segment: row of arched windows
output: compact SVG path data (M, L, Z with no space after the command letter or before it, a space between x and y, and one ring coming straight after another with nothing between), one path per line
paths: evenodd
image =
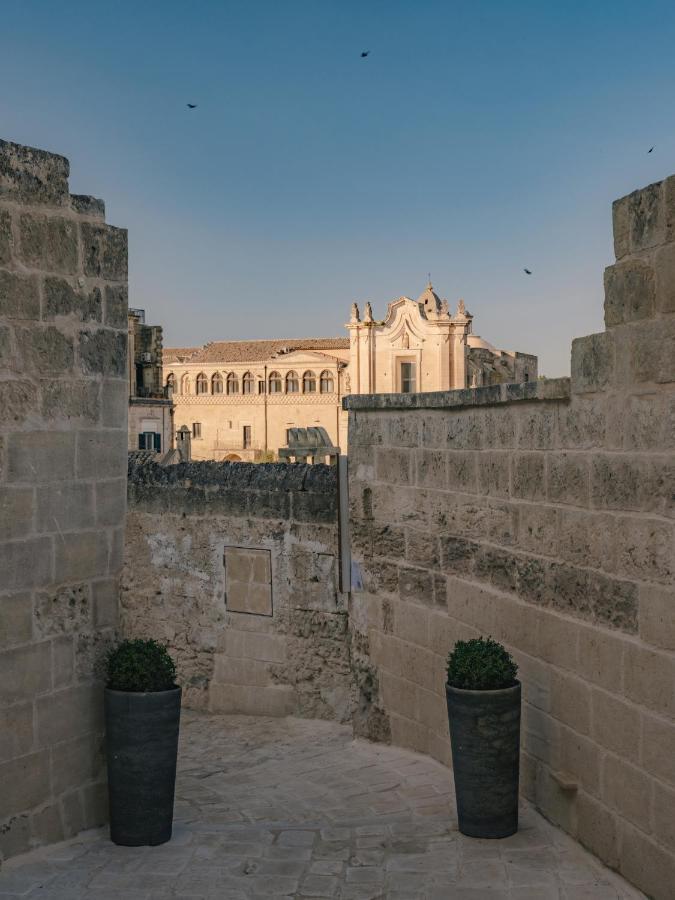
M225 380L219 372L214 373L210 379L202 372L197 375L195 382L195 394L200 395L225 393L230 395L255 393L255 378L251 372L246 372L241 379L234 371L227 374ZM300 393L301 384L303 393L317 393L317 374L312 371L305 371L301 380L297 372L289 371L284 378L280 372L274 371L268 374L267 385L268 393ZM318 377L319 393L334 393L334 376L329 370L323 370ZM187 373L180 379L180 394L191 394L190 377ZM175 392L176 382L174 373L169 373L166 380L166 386ZM264 381L260 379L258 393L264 393Z

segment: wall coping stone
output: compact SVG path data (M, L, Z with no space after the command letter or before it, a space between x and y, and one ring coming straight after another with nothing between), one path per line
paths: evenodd
M172 487L210 486L214 488L245 489L261 491L306 491L316 493L335 493L337 483L337 467L323 464L285 463L265 463L194 461L165 466L132 451L128 460L128 483Z
M343 410L398 410L421 409L441 409L498 405L514 402L551 401L569 401L571 393L569 376L560 378L514 384L503 384L449 391L427 392L404 394L354 394L343 397Z

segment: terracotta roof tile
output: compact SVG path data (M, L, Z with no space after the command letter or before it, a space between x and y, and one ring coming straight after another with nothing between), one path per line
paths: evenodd
M348 349L350 344L349 337L333 338L283 339L246 341L216 341L208 343L200 348L165 348L163 352L164 363L182 360L192 363L216 363L261 361L283 353L299 350L310 350L325 351L333 349Z

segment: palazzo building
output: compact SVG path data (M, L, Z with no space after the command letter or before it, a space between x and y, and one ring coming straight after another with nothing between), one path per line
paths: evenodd
M162 326L145 325L145 311L141 309L128 309L128 379L129 387L128 450L148 450L165 453L172 448L174 431L173 414L173 404L170 391L163 382Z
M442 391L493 384L529 381L537 378L537 356L498 349L473 332L473 317L460 299L454 314L429 284L417 300L403 296L389 303L384 319L375 320L370 302L365 303L362 316L357 303L353 304L346 338L289 339L250 341L214 341L201 347L164 349L164 387L173 393L176 427L186 426L191 431L193 459L262 459L275 457L280 448L287 446L289 428L323 426L335 445L347 450L347 418L340 405L344 395L355 393L396 393Z

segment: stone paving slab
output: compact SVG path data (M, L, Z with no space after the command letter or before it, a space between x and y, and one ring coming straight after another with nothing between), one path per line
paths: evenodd
M468 839L457 832L451 773L433 760L398 748L352 740L351 728L316 720L250 718L183 712L174 832L171 842L156 848L116 848L103 828L6 863L0 871L0 900L216 900L318 900L325 897L340 900L609 900L637 900L643 896L524 804L519 834L499 842Z

